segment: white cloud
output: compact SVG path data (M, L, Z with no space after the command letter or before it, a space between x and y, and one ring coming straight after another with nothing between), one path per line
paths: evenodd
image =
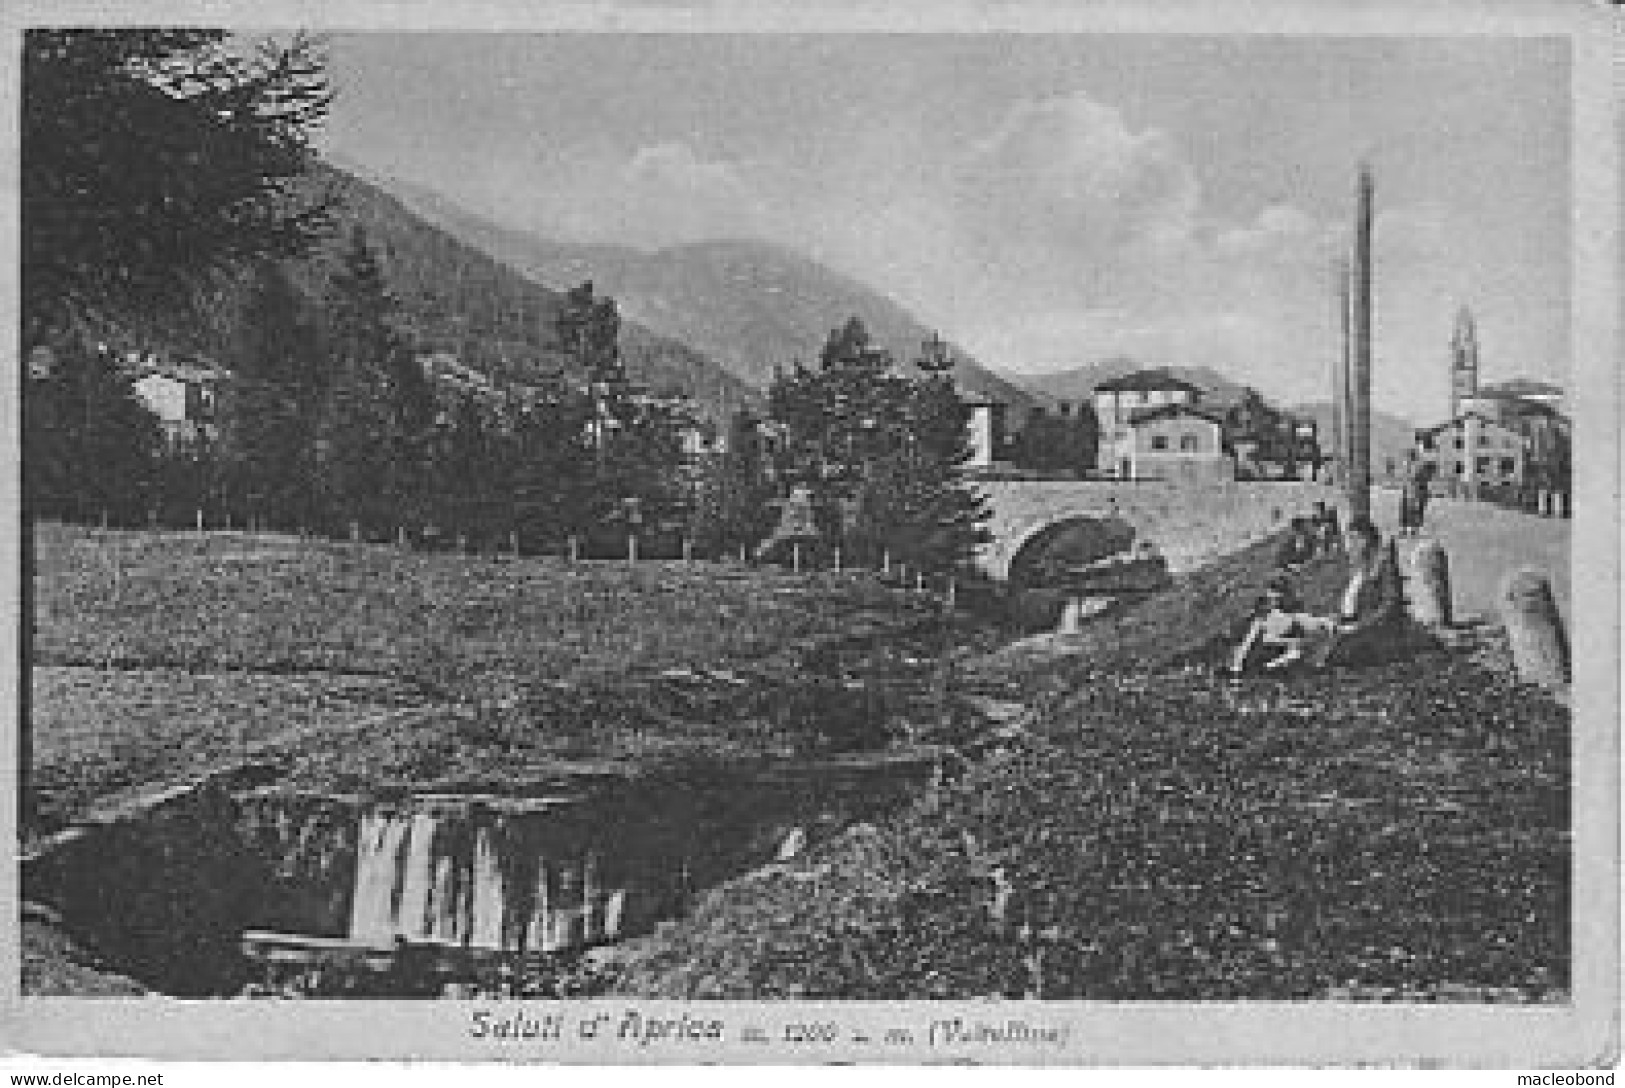
M764 233L770 213L761 194L738 163L703 158L684 142L665 142L637 149L619 170L618 184L606 187L605 195L611 207L600 210L637 227L638 243L657 246L718 237L736 237Z
M1110 251L1177 244L1189 235L1200 198L1196 175L1165 134L1155 129L1132 131L1118 110L1076 94L1017 103L994 133L976 145L958 168L956 200L965 222L991 247L1009 241L1085 257L1101 256Z
M843 161L832 163L745 162L708 157L689 142L672 140L579 160L568 184L552 186L546 219L569 235L654 247L707 238L757 236L793 245L895 297L996 367L1029 372L1080 366L1117 353L1157 362L1214 366L1285 401L1323 398L1329 355L1338 349L1331 262L1348 248L1348 220L1323 217L1285 200L1267 204L1245 217L1226 217L1205 206L1197 169L1165 131L1133 125L1120 110L1079 94L1017 102L978 141L937 162L896 154L894 132L854 130ZM1394 361L1377 390L1393 403L1415 395L1414 380L1395 376L1427 365L1434 340L1443 345L1458 296L1469 289L1458 253L1464 227L1442 206L1383 207L1377 222L1378 350Z

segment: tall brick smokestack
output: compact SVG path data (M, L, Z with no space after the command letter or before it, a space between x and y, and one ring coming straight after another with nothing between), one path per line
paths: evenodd
M1373 179L1368 165L1362 164L1359 170L1351 282L1351 342L1349 414L1346 420L1349 461L1346 487L1350 518L1369 518L1371 478L1370 436L1372 278L1372 227Z

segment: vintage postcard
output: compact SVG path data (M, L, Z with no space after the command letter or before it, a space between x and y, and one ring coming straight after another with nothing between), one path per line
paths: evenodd
M1605 5L1067 4L264 4L8 7L12 425L20 440L5 569L15 601L7 969L1 1037L10 1056L638 1064L1338 1065L1610 1070L1619 1059L1618 123L1612 63L1619 24Z

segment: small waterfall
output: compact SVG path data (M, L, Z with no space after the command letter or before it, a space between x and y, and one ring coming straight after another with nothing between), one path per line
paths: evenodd
M548 867L543 859L536 864L530 918L523 936L523 946L524 950L547 952L556 950L560 946L554 939L548 882Z
M560 850L559 857L547 857L538 831L548 818L545 814L498 816L476 811L419 811L407 814L372 812L361 814L349 937L380 945L400 939L490 950L553 952L617 936L625 914L627 888L603 888L596 852Z
M429 936L429 904L432 886L432 847L437 820L433 815L420 812L412 815L408 822L406 856L399 873L400 891L397 911L391 920L393 932L389 935L420 939Z
M430 887L430 910L427 928L428 939L453 944L462 944L466 929L463 923L468 916L468 905L462 897L468 882L460 879L453 854L443 849L434 859L434 877Z
M393 938L399 897L397 891L410 824L407 820L389 814L365 813L360 818L357 851L355 884L349 929L350 936L355 939L387 941Z
M505 912L504 887L499 851L492 840L494 829L487 827L476 828L470 907L472 916L469 941L472 946L483 948L503 948Z

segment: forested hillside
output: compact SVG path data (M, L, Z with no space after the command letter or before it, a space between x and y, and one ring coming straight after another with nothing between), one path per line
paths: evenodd
M788 369L797 361L810 364L820 353L830 330L856 316L902 367L910 363L933 330L879 291L782 246L758 240L707 241L647 252L626 246L561 242L493 223L436 193L393 179L377 179L374 184L398 197L417 215L555 289L589 279L620 302L628 317L705 354L752 388L766 388L776 368ZM1010 419L1018 425L1030 407L1048 400L988 369L963 349L954 348L953 378L960 389L1010 406Z
M397 320L408 341L420 352L449 352L499 385L531 385L561 374L582 378L557 341L555 322L563 304L562 296L419 218L391 196L350 173L321 163L300 184L307 198L331 197L334 201L331 236L307 259L287 266L301 292L317 308L330 296L339 254L353 227L361 226L381 266L388 289L398 303ZM191 315L155 320L138 311L104 315L102 332L116 347L168 354L201 354L233 370L243 353L244 323L251 277L223 282ZM702 416L722 425L737 406L759 404L759 394L699 352L629 321L623 324L620 343L629 378L658 392L679 392L694 399Z

